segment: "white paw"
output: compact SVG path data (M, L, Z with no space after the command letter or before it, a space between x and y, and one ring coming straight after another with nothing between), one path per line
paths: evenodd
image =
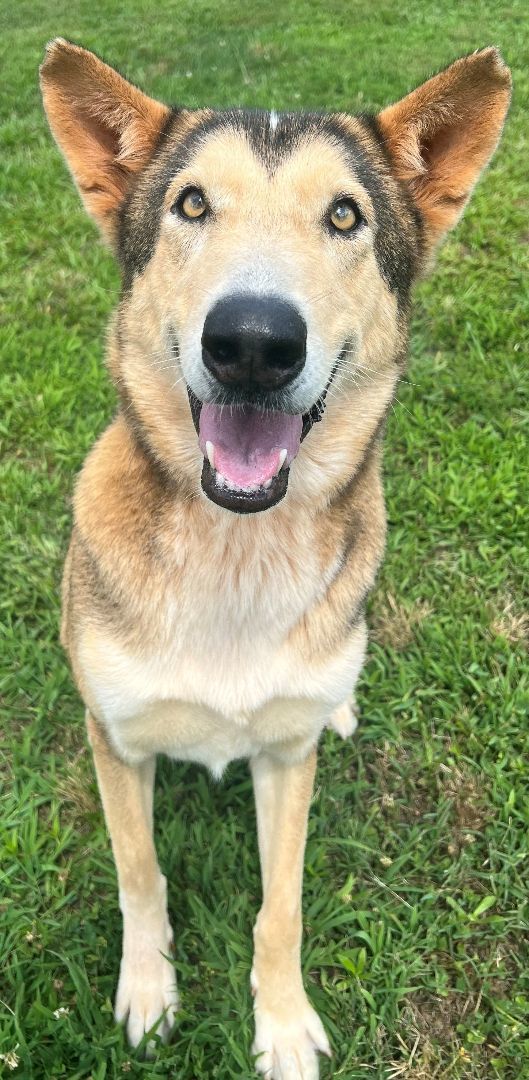
M159 953L146 958L143 963L133 962L123 957L121 964L115 1007L115 1017L118 1022L127 1021L127 1035L130 1044L135 1047L140 1043L144 1035L152 1029L163 1041L167 1041L173 1028L178 1007L178 998L174 968L164 956ZM148 1045L147 1052L152 1053L155 1044L152 1040Z
M166 911L166 881L161 875L158 886L147 900L141 902L121 890L120 901L124 919L123 934L123 951L115 1007L115 1017L118 1022L127 1021L127 1034L131 1046L138 1046L146 1032L152 1031L166 1041L174 1025L178 1004L176 980L174 968L167 956L171 952L172 934ZM151 1040L147 1047L148 1055L152 1054L156 1044Z
M335 730L343 739L350 737L354 732L358 725L358 715L354 699L353 701L344 703L334 711L329 720L328 726Z
M252 1052L256 1056L255 1069L269 1080L318 1080L319 1072L317 1056L318 1051L330 1057L331 1052L328 1040L321 1021L306 999L301 1001L298 1007L289 1008L287 1015L280 1015L267 1011L260 1011L257 998L255 1013L256 1032Z

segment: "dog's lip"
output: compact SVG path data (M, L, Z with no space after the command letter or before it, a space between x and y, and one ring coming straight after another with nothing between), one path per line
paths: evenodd
M222 483L218 473L212 467L207 457L205 456L201 476L201 487L210 500L225 509L241 514L256 513L270 508L278 503L286 493L288 485L289 467L284 467L269 481L267 487L262 486L252 490L246 491L242 489L233 488Z
M186 382L186 386L189 400L192 419L197 435L199 435L199 428L200 414L203 404L200 400L194 393L190 386Z
M201 475L201 487L210 500L222 507L238 513L254 513L270 508L278 503L286 494L289 476L289 465L285 464L267 483L252 490L246 490L228 486L212 466L206 454ZM309 410L302 415L302 424L300 443L304 440L315 423L320 422L324 414L327 394L338 369L343 354L341 353L335 364L323 393ZM197 435L200 435L200 416L203 404L186 382L191 414Z

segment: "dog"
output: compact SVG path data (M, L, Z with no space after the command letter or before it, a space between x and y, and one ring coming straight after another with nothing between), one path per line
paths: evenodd
M273 1080L318 1077L318 1053L331 1054L325 1029L305 994L300 967L303 858L318 739L328 724L347 737L356 725L350 702L366 649L365 605L382 558L386 536L380 457L385 423L406 359L412 285L431 266L438 244L457 220L499 140L510 98L510 74L495 47L462 58L377 115L171 108L151 99L89 51L59 38L49 44L40 74L48 121L86 207L116 255L122 274L122 294L109 332L108 365L120 399L117 416L91 450L76 485L73 530L63 578L62 640L87 711L88 732L118 875L124 939L115 1010L133 1045L169 1037L178 1005L166 894L152 839L152 800L156 754L202 763L218 778L232 759L249 759L255 792L263 897L255 928L251 980L255 1009L255 1068Z

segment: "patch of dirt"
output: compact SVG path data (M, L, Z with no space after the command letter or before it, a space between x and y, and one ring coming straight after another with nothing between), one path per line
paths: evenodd
M445 1046L457 1038L457 1026L468 1013L472 1013L476 1004L476 997L473 993L468 995L453 992L445 996L427 995L417 996L409 999L402 1016L402 1025L416 1037L439 1042Z
M494 812L484 797L483 784L479 776L464 768L453 766L449 767L441 763L438 784L439 795L449 799L451 806L451 839L448 845L449 854L455 855L466 845L473 842L473 833L481 831Z
M169 62L166 60L161 60L149 64L147 70L149 77L154 77L166 75L169 71Z
M411 823L431 812L436 802L432 788L431 779L417 773L416 763L402 745L392 743L386 740L382 745L374 747L376 757L373 762L367 764L368 771L373 774L374 783L381 794L378 800L384 815L395 821L397 819Z
M411 995L407 998L400 1019L400 1033L397 1037L402 1056L390 1062L387 1080L435 1080L442 1077L456 1077L481 1078L489 1075L490 1059L497 1054L499 1048L490 1042L467 1047L461 1043L459 1027L463 1024L472 1026L472 1016L487 1008L487 997L508 997L516 985L519 975L514 959L516 955L516 940L509 934L502 943L481 943L479 937L475 938L472 945L473 961L466 966L468 989L466 993L452 989L444 996L424 992ZM444 966L450 980L452 970L451 959L447 956ZM482 973L479 977L476 970L476 960Z
M474 842L476 836L486 825L493 813L481 775L466 766L448 765L442 762L432 765L426 773L417 771L417 763L404 747L387 742L376 748L376 759L371 766L376 784L380 792L379 801L382 812L393 821L398 820L411 824L436 812L442 802L449 800L449 816L447 836L447 849L452 856L457 855L463 847Z

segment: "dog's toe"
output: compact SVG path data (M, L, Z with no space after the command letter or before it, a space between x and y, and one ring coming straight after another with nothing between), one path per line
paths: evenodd
M161 1038L164 1042L168 1040L173 1029L178 1008L178 997L174 970L170 962L161 954L147 972L144 968L135 970L130 963L122 965L115 1006L115 1017L118 1022L127 1022L127 1035L129 1043L134 1047L138 1046L146 1033L151 1032ZM156 1045L152 1040L147 1047L147 1054L152 1055Z
M270 1080L319 1080L318 1052L331 1056L329 1043L321 1021L307 1001L302 1003L286 1017L277 1015L269 1011L262 1011L256 1006L256 1033L253 1049L256 1070Z

